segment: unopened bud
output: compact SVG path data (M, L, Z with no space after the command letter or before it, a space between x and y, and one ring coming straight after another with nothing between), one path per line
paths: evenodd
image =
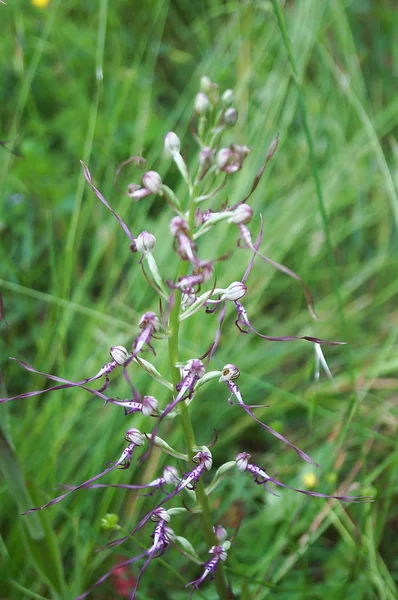
M118 364L122 366L123 366L130 356L130 355L126 348L122 346L115 346L110 348L110 354L112 359Z
M200 87L201 91L207 94L208 93L211 91L213 83L212 83L211 79L207 76L202 76L200 80Z
M220 298L221 300L225 300L236 301L243 297L247 291L247 287L240 281L237 281L230 284L224 291Z
M224 542L227 538L228 535L226 530L220 525L216 525L218 526L214 526L213 529L215 535L220 543Z
M236 123L238 118L238 114L236 109L232 107L228 108L227 108L222 117L223 122L226 126L230 128L234 126Z
M145 442L145 437L139 430L135 428L132 428L126 431L125 437L126 441L130 442L137 446L142 446Z
M157 194L162 194L162 180L159 174L155 171L147 171L142 177L142 185L148 190L152 193Z
M176 156L175 155L180 153L181 145L181 143L179 137L173 132L169 132L165 137L164 146L165 153L172 157Z
M229 224L230 223L242 224L250 222L253 216L253 210L249 205L245 204L239 204L235 209L232 216L228 220Z
M208 169L212 164L212 163L214 156L214 151L209 147L205 147L200 151L199 158L199 162L201 169L206 168Z
M145 416L152 416L157 414L158 408L158 402L156 398L152 396L144 396L142 402L142 414Z
M232 154L232 152L230 148L222 148L218 151L217 156L217 167L221 170L226 166L231 158Z
M153 251L155 247L156 243L156 239L154 235L147 231L142 231L138 236L135 241L135 250L145 255Z
M232 89L228 89L226 90L225 90L221 97L221 100L224 106L227 107L231 106L234 103L235 99L235 95Z
M239 369L236 365L232 364L228 364L223 367L221 374L222 372L221 378L220 376L219 382L224 382L233 380L237 379L240 375L240 373Z
M199 92L196 96L195 98L194 107L195 111L199 116L203 116L207 114L210 110L211 106L208 96L203 92Z

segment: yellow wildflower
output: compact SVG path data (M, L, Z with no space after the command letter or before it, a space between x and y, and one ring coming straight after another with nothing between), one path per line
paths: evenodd
M317 478L314 472L308 472L303 475L303 481L304 485L307 489L311 489L314 488L317 483Z
M31 4L36 7L40 8L44 8L48 6L50 2L50 0L31 0Z

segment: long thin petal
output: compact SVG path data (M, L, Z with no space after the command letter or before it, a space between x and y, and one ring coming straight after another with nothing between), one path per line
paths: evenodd
M269 480L281 487L303 494L310 496L323 498L334 499L346 502L357 503L372 502L373 500L370 496L340 496L330 495L322 493L305 490L298 489L283 483L271 477L270 476Z
M61 501L66 497L75 491L79 489L85 488L88 484L92 483L116 468L120 464L120 460L114 464L95 476L84 482L83 483L73 487L67 492L57 497L43 505L39 507L33 508L23 513L23 515L31 513L45 508L53 505Z
M313 465L319 467L319 464L314 461L310 456L290 442L281 434L277 432L270 427L259 420L249 408L246 404L240 402L239 404L245 411L250 416L259 424L269 432L283 442L293 449L304 461Z
M117 220L132 243L136 240L133 235L123 220L119 216L111 207L97 188L93 185L92 180L91 174L88 168L83 161L80 161L83 169L83 173L85 178L93 190L98 199L110 210Z

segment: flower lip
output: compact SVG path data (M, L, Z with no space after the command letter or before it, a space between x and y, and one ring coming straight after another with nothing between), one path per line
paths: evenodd
M237 379L240 375L240 373L239 369L236 365L232 364L228 364L223 367L223 368L221 372L222 374L220 378L219 377L219 382L225 382Z
M177 233L182 232L186 234L190 233L189 232L189 227L187 222L183 217L179 216L175 216L170 222L170 228L171 234L175 237Z

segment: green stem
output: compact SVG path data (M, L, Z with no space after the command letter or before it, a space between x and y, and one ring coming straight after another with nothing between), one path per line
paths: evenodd
M179 361L179 330L180 324L179 320L181 303L181 292L176 289L175 294L174 305L170 316L168 345L169 347L169 360L172 380L175 387L180 381L180 373L176 365ZM201 514L203 530L206 543L209 548L217 544L217 540L213 531L210 508L208 498L206 494L203 482L199 480L197 484L196 491L198 502L201 508ZM188 455L190 462L194 454L193 449L196 444L195 436L188 408L183 401L180 405L180 418ZM215 584L220 600L226 600L228 596L222 565L219 565L215 577ZM189 265L188 261L181 261L178 270L178 277L183 277L187 274ZM189 210L189 223L191 231L195 214L195 202L191 199Z

